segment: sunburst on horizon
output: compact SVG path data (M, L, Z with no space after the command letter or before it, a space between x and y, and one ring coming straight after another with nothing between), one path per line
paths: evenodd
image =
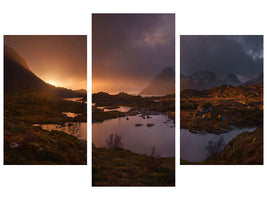
M57 85L56 82L51 80L49 81L47 81L47 83L56 87L58 87L58 83Z

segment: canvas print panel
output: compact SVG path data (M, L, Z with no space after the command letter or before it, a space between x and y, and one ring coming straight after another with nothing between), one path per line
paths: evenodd
M87 164L87 79L86 74L87 68L86 64L87 56L87 36L59 36L7 35L4 38L4 164Z
M174 186L175 182L175 64L174 14L93 14L92 41L93 45L92 50L93 65L92 70L92 161L92 179L93 186Z
M188 36L184 35L180 37L181 68L180 119L181 124L180 135L180 142L181 164L227 164L238 165L263 164L263 36L258 35L240 36L237 35L233 36L228 35L222 36Z

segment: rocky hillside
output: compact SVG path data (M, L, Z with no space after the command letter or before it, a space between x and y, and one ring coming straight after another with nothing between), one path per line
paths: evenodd
M184 160L180 160L181 165L233 165L263 165L263 129L260 125L255 131L251 132L246 131L242 133L233 139L224 147L223 151L214 154L209 157L202 162L192 162Z
M192 132L197 132L203 130L215 133L219 133L229 129L233 126L243 127L248 126L259 126L263 121L263 84L262 82L256 85L246 86L234 86L224 85L207 90L197 90L189 89L181 91L180 111L181 113L181 127L189 129Z
M173 68L172 67L168 67L164 69L151 81L151 82L147 87L142 90L139 94L144 95L163 95L174 94L175 92L175 72Z
M244 132L236 137L231 141L227 144L223 151L219 155L217 163L226 164L263 164L263 128L259 128L252 132ZM206 162L211 161L208 158Z

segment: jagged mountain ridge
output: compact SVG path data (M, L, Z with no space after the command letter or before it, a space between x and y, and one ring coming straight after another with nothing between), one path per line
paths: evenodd
M241 82L238 78L234 73L231 73L224 79L223 84L228 85L234 86L242 84L241 83Z
M234 73L230 73L223 81L218 79L214 73L210 71L198 71L187 77L181 74L181 79L180 77L181 85L181 90L188 89L195 89L199 90L208 89L222 85L229 85L234 86L239 85L242 83Z
M180 78L181 84L180 83L181 89L199 89L197 90L207 89L218 86L220 83L221 85L221 81L217 79L216 75L212 72L208 71L198 71L187 77L183 75L181 75L181 80Z
M230 73L223 81L219 80L213 72L208 71L202 72L204 71L199 71L187 77L182 74L181 74L180 78L180 82L181 90L188 89L195 89L199 90L208 89L215 87L217 87L223 85L236 86L240 85L245 86L256 85L262 82L263 82L263 73L260 74L257 78L249 80L244 83L242 83L234 73Z
M30 69L25 61L16 51L9 47L5 45L4 48L4 92L7 93L14 92L18 92L22 91L26 89L32 89L37 91L44 92L55 95L63 97L82 97L86 96L85 94L68 89L61 87L56 87L49 84L45 82L34 74Z
M262 82L263 82L263 73L261 73L257 78L247 81L241 85L245 86L252 85L256 85Z
M174 94L175 92L175 72L173 68L171 67L166 67L151 81L149 85L142 90L139 94L142 95L163 95Z

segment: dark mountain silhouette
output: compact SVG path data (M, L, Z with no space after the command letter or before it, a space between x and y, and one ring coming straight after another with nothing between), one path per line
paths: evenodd
M175 92L175 72L173 68L172 67L169 67L165 68L152 80L150 84L139 93L141 95L163 95L174 94Z
M224 79L223 84L225 85L229 85L234 86L242 84L241 83L241 82L237 77L235 74L231 73Z
M86 94L61 87L56 87L49 84L45 82L38 77L31 71L26 62L18 53L11 48L5 45L4 48L4 93L17 92L23 91L26 89L30 89L51 94L62 97L82 97L86 96Z
M180 76L180 86L181 90L188 89L194 89L195 87L195 86L192 80L189 79L191 78L184 76L182 73Z
M87 90L83 89L78 89L80 90L75 90L73 91L77 92L84 94L87 94Z
M262 82L263 82L263 73L261 73L257 78L247 81L243 84L242 83L243 86L256 85Z
M199 89L197 90L207 89L218 86L220 83L221 85L221 81L217 79L216 75L212 72L208 71L198 71L187 77L183 76L181 78L181 89Z
M223 81L219 80L213 72L209 71L199 71L187 77L181 74L180 81L181 85L180 83L181 90L188 89L194 89L199 90L208 89L222 85L227 85L234 86L239 85L242 83L241 82L237 77L236 75L232 73L227 76Z

